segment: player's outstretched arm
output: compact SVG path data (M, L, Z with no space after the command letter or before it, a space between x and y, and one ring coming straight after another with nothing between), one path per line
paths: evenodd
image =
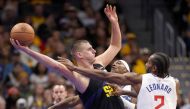
M47 109L67 109L73 107L79 103L80 101L80 100L79 96L73 96L71 97L65 99L65 100L53 105L54 106L52 106Z
M111 23L111 39L110 44L107 50L102 54L96 57L96 59L95 63L98 63L104 66L104 67L108 65L118 53L120 51L121 47L121 33L119 25L118 18L116 11L116 7L114 5L114 7L110 5L107 5L104 10L104 12Z
M103 80L111 83L115 83L119 85L132 85L140 83L142 81L142 77L139 75L135 73L131 73L130 71L130 73L122 74L110 72L105 72L101 70L91 69L83 68L75 66L74 65L73 71L75 71L90 78L93 78Z
M19 42L17 40L11 39L10 40L12 45L16 48L24 52L38 61L44 65L49 68L51 68L57 71L57 70L65 73L62 74L67 77L69 80L70 78L71 74L69 70L62 64L61 64L53 59L47 56L34 51L25 46L21 46Z
M111 83L115 83L121 85L125 85L129 84L131 85L140 83L142 81L142 77L139 75L135 73L117 74L119 73L105 72L101 70L93 69L91 69L83 68L75 66L72 64L68 63L68 61L63 59L62 61L58 61L60 62L66 66L69 70L74 71L90 78L103 80L106 81L110 82Z
M68 69L67 68L66 66L47 56L34 51L25 46L21 46L19 42L17 40L11 39L10 40L11 44L16 48L24 52L38 61L47 67L53 69L55 71L62 73L64 76L65 77L71 81L82 94L87 86L87 82L83 82L85 81L78 76L81 76L77 74L72 72Z

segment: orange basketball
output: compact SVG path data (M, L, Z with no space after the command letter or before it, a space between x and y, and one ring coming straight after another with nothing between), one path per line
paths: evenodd
M29 24L25 23L17 23L12 29L10 33L11 38L19 41L20 44L26 46L30 45L33 41L34 40L35 32L34 34L34 29Z

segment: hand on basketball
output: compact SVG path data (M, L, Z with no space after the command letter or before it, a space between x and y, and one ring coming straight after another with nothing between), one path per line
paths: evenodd
M73 71L75 67L73 63L68 59L60 57L59 56L57 61L66 66L69 70Z
M18 49L22 50L22 49L26 48L26 46L22 46L19 42L18 40L13 40L15 39L10 38L10 41L13 46Z
M117 22L118 21L118 17L116 12L116 8L114 5L114 7L110 5L107 5L105 9L104 7L104 12L110 21L111 22Z

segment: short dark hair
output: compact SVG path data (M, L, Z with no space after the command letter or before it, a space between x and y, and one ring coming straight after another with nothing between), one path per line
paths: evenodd
M76 51L80 51L81 49L81 45L84 43L90 43L86 40L78 40L74 42L71 48L71 53L72 57L73 55Z
M168 71L170 64L169 58L166 54L159 52L153 54L154 56L153 61L152 59L153 65L155 65L157 68L157 76L165 78L164 77L170 76L169 75L169 71Z

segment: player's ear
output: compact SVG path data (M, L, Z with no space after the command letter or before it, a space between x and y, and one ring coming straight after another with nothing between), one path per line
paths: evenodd
M154 73L156 70L157 72L157 66L153 65L152 69Z
M82 58L82 54L80 52L76 52L76 56L79 58Z

